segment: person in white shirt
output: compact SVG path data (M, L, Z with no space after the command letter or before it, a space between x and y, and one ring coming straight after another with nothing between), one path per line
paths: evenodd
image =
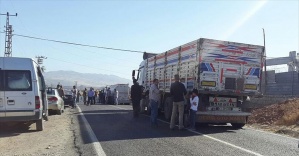
M190 111L190 128L191 130L195 130L195 124L196 114L198 107L199 104L198 91L197 89L193 89L192 94L190 100L190 106L191 104Z

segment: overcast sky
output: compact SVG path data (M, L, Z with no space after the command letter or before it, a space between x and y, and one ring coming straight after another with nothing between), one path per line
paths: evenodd
M54 0L50 1L42 0L0 0L0 12L13 14L18 13L18 17L10 17L10 24L13 25L14 33L24 35L62 41L107 47L143 51L160 53L202 37L220 40L225 40L250 44L263 45L262 28L266 30L266 45L268 57L277 57L288 56L289 51L298 51L298 26L299 5L297 0L291 1L285 0L253 1L255 0L213 1L123 1L68 1ZM44 61L47 71L70 70L85 73L94 73L111 74L130 79L132 69L137 69L142 59L143 54L84 47L64 44L13 36L13 57L32 57L43 55L49 58ZM0 35L0 56L4 56L4 33ZM0 16L0 31L3 32L6 19L6 16Z

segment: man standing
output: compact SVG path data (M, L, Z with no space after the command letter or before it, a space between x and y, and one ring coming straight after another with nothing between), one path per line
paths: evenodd
M111 92L110 88L107 88L106 95L106 102L107 104L111 104L111 98L110 100L111 96Z
M172 114L171 118L170 129L174 129L177 112L179 112L179 130L183 130L184 128L183 123L184 105L184 95L188 94L187 93L185 86L180 82L179 81L179 75L176 74L174 77L175 78L175 82L171 85L170 92L171 95L173 99L173 105Z
M158 79L154 79L153 83L150 88L149 96L151 108L151 126L155 126L157 127L158 125L157 120L158 112L158 108L159 94L158 83L159 83Z
M64 91L62 87L62 85L57 85L57 90L60 97L63 98L65 96Z
M73 89L71 90L72 94L73 103L72 104L72 108L75 108L76 106L76 98L78 90L77 91L76 86L73 86Z
M88 92L88 100L87 105L91 105L93 102L93 98L95 94L95 91L94 93L92 86Z
M118 105L118 90L114 89L113 96L113 104Z
M140 87L136 79L134 79L133 82L134 83L131 87L131 97L133 108L133 117L136 118L139 116L140 107L140 103L142 91L141 85Z
M83 97L84 105L86 105L86 104L87 100L86 102L87 96L87 89L85 88L83 92Z

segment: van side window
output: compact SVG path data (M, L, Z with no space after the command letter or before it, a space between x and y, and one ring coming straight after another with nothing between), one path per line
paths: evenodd
M40 90L41 91L45 91L46 89L45 81L41 71L40 67L37 67L37 71L38 79L39 79L38 83Z
M16 70L6 70L5 73L5 90L8 91L32 91L32 84L31 73L28 69L28 71Z

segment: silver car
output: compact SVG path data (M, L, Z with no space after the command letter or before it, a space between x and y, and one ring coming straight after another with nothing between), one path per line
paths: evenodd
M48 110L50 111L54 111L57 113L55 114L61 115L64 111L64 102L62 98L63 97L60 97L58 92L57 89L50 88L49 87L47 91L48 105Z

